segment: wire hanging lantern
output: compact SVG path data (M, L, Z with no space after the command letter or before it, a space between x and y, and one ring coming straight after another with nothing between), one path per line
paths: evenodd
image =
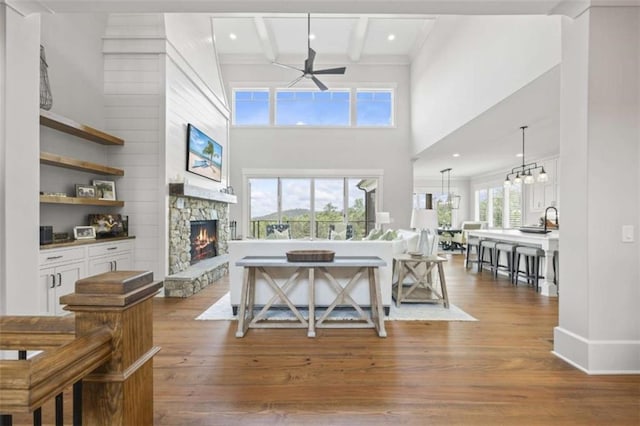
M447 209L451 210L455 209L459 209L459 207L461 196L452 193L450 185L450 176L451 168L447 168L440 171L441 175L441 193L446 195L445 205ZM447 190L445 194L444 187L444 176L445 172L447 175Z
M52 106L52 95L49 82L48 75L48 65L46 61L45 51L44 46L40 45L40 108L47 110L50 110Z

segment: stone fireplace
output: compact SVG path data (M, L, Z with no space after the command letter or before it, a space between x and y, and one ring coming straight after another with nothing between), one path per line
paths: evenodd
M169 211L169 275L165 279L165 297L189 297L218 280L228 272L228 249L227 242L229 238L229 203L235 202L235 196L180 184L170 184Z

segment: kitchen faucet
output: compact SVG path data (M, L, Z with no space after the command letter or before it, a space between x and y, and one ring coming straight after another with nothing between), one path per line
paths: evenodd
M550 206L545 209L544 220L544 230L546 234L547 228L547 215L549 210L552 209L555 211L555 220L556 228L559 229L558 218L558 211L555 207L551 206Z

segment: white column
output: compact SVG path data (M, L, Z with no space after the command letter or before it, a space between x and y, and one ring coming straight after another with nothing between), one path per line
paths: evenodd
M554 333L554 353L589 374L640 373L640 316L637 311L640 298L640 249L637 241L640 213L640 7L593 7L574 20L564 18L563 27L561 103L560 187L562 203L561 220L560 310L559 324ZM635 242L622 243L622 225L633 225Z
M40 22L39 14L24 17L6 4L0 3L0 95L0 288L0 314L38 314L37 286L38 282L39 224L39 68Z

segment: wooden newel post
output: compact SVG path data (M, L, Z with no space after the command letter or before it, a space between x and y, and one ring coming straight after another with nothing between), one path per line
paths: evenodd
M103 326L109 327L113 332L111 360L83 379L83 425L153 425L153 356L161 349L153 345L152 297L162 288L162 281L153 282L153 272L135 271L115 271L86 278L76 282L75 293L60 297L61 303L66 304L65 309L75 313L76 323L76 336L81 336Z

